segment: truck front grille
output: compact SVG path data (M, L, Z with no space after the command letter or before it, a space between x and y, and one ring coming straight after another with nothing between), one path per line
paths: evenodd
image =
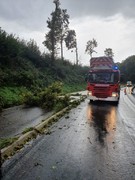
M108 87L94 87L94 92L93 90L94 94L93 95L99 98L107 98L109 95L110 89L109 85Z

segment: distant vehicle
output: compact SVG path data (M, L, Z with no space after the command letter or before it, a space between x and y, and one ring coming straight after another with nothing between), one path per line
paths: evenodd
M120 79L120 72L118 68L111 57L92 57L90 61L90 69L88 75L87 82L88 98L92 101L98 100L103 101L113 101L117 102L119 101L120 91L120 87L119 83Z
M132 82L131 81L127 81L125 90L125 94L131 94L132 92Z
M135 86L133 86L131 94L132 93L134 96L135 94Z
M132 87L132 82L131 81L127 81L126 87L127 86L128 87Z

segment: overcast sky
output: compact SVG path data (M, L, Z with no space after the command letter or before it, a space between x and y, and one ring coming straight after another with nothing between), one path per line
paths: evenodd
M76 31L78 47L78 51L80 63L84 65L89 65L89 55L85 53L86 44L88 40L97 39L98 47L96 48L97 54L92 54L95 56L103 56L105 48L112 48L114 54L114 58L115 62L120 62L130 56L135 54L135 46L134 48L135 40L135 0L60 0L62 9L67 9L67 11L70 16L70 29L74 29ZM55 8L53 0L0 0L0 27L7 32L15 34L21 38L28 40L33 39L36 41L42 52L46 50L42 43L45 39L45 35L49 30L46 22L51 13ZM64 57L71 60L73 62L75 62L75 53L64 49Z

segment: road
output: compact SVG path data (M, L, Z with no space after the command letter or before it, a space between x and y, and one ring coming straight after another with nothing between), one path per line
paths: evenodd
M8 138L17 136L21 134L26 128L33 127L39 123L41 123L42 120L47 118L53 114L53 112L47 112L44 110L38 107L34 107L18 106L14 106L16 107L5 109L0 115L0 138Z
M34 127L38 124L42 122L42 120L44 120L51 116L56 112L52 111L49 111L49 112L39 107L30 107L22 105L21 106L17 106L9 108L6 109L1 112L3 113L0 113L0 138L8 138L13 137L20 136L25 129L26 131L26 128ZM80 99L80 96L69 96L73 99ZM86 95L86 91L83 91L79 93L83 94L81 95ZM77 93L73 93L71 94L75 94Z
M134 106L128 97L124 95L122 90L120 101L118 106L108 103L95 103L89 104L87 99L76 108L73 109L56 123L50 127L48 135L42 135L28 144L18 153L2 165L3 180L49 180L99 180L135 180L135 110Z

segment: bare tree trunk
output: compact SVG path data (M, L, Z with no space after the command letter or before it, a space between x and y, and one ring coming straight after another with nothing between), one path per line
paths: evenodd
M78 49L76 44L76 65L78 65Z
M61 58L63 61L63 39L61 37Z
M52 43L51 52L51 57L52 63L55 59L55 47L54 34L54 30L52 30L51 35L51 45Z
M51 57L52 63L55 59L55 51L54 44L52 44L52 48Z

